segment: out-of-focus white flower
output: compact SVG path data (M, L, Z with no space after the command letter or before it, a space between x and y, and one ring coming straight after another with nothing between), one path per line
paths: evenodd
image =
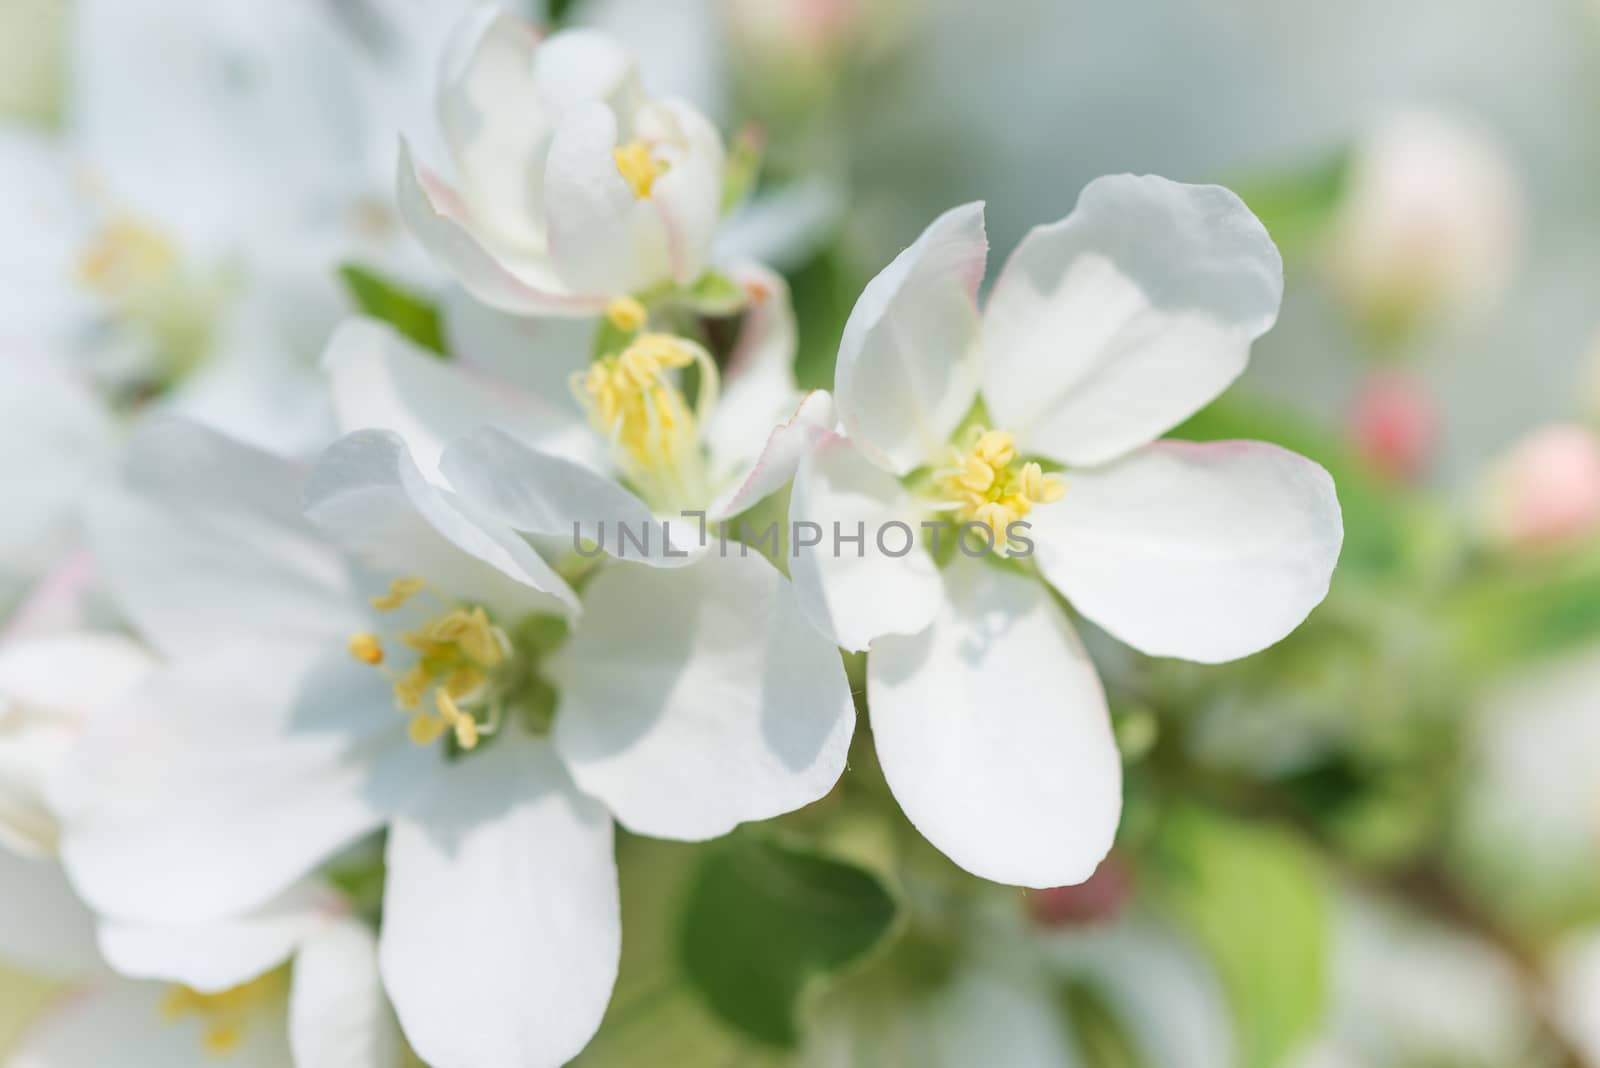
M1600 933L1590 928L1571 935L1556 949L1550 968L1553 1018L1589 1063L1600 1063Z
M619 933L611 816L639 833L693 840L718 836L744 820L765 819L820 798L842 772L854 714L838 654L808 626L779 572L758 555L651 556L590 574L579 595L517 532L423 475L397 433L364 430L336 442L310 473L190 425L174 424L146 429L132 444L122 484L95 508L96 545L131 617L172 662L113 725L85 737L82 774L65 800L64 860L87 899L105 916L146 923L205 922L256 908L345 844L381 826L389 826L381 969L411 1044L432 1065L555 1064L574 1056L597 1028L616 973ZM500 503L536 517L596 516L639 525L653 519L644 503L603 477L488 430L478 446L508 450L523 464ZM387 591L368 598L364 575L388 581Z
M1335 922L1330 1012L1325 1034L1307 1049L1294 1068L1344 1068L1348 1066L1447 1063L1520 1064L1533 1046L1535 1025L1513 964L1489 945L1375 899L1350 894L1342 902Z
M0 959L72 982L8 1054L7 1068L90 1068L105 1064L202 1065L221 1052L239 1055L239 1063L283 1066L291 1041L301 1064L395 1068L399 1042L377 979L371 934L351 918L338 894L311 882L296 885L252 914L222 923L153 925L98 921L69 885L57 860L59 797L77 792L77 744L101 724L125 715L158 668L154 656L128 638L88 631L9 641L0 646L0 896L8 905L0 919ZM284 965L294 958L292 985Z
M1263 228L1232 192L1125 175L1093 182L1065 221L1033 230L1008 261L981 317L975 301L987 254L981 204L950 210L867 286L845 329L836 372L837 408L847 437L829 436L799 466L791 495L791 519L825 531L867 532L859 549L797 553L790 572L812 621L847 649L870 649L868 691L876 747L887 780L911 821L957 863L987 878L1041 888L1082 881L1106 855L1120 815L1120 765L1099 680L1065 614L1033 576L959 553L943 571L917 541L919 524L951 519L1001 551L1024 548L1013 531L1024 522L1039 575L1093 622L1144 653L1215 663L1246 655L1282 639L1324 597L1343 536L1333 484L1319 466L1274 446L1249 442L1198 444L1153 440L1218 395L1245 367L1251 342L1274 323L1282 290L1281 260ZM1003 430L970 425L981 388L983 420Z
M1569 542L1600 530L1600 436L1583 426L1558 424L1539 429L1524 437L1490 466L1481 491L1481 527L1486 538L1502 548L1535 549Z
M722 204L724 150L720 136L708 120L683 101L649 99L640 88L634 57L613 40L592 31L569 29L542 42L534 28L509 15L490 13L462 25L464 62L447 73L439 95L442 122L456 176L453 183L414 162L404 149L399 169L399 200L407 225L437 261L481 301L518 314L586 316L599 312L614 298L664 285L689 285L704 272Z
M1600 786L1592 771L1600 757L1600 715L1596 715L1596 694L1600 694L1600 657L1591 651L1505 683L1488 696L1472 733L1460 832L1474 862L1489 866L1481 874L1492 886L1517 886L1516 901L1535 904L1588 892L1600 867Z
M1380 330L1404 328L1442 313L1459 313L1492 304L1503 294L1519 263L1525 228L1521 183L1505 151L1490 135L1460 120L1425 112L1395 114L1374 128L1356 148L1344 201L1334 225L1328 262L1335 282L1355 313Z

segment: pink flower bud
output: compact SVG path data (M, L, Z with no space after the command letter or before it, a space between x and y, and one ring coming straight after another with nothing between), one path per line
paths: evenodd
M1027 898L1029 913L1038 925L1046 927L1080 926L1110 921L1118 916L1132 894L1133 883L1132 871L1119 855L1111 853L1088 879L1079 885L1057 887L1029 892Z
M1419 475L1432 455L1437 433L1437 421L1432 397L1413 376L1391 371L1373 373L1360 385L1350 417L1349 433L1355 449L1368 465L1384 477L1396 481L1411 481Z
M1582 426L1563 424L1537 430L1514 445L1489 471L1484 494L1484 531L1491 541L1506 548L1531 549L1567 542L1600 529L1600 437Z

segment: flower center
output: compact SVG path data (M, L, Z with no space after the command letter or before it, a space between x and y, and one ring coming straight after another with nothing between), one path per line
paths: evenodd
M78 263L77 273L80 282L115 307L128 306L170 280L178 266L177 252L165 236L151 226L129 216L119 216L108 223L84 251Z
M1007 527L1028 515L1036 505L1053 503L1062 497L1066 486L1058 476L1045 474L1037 462L1016 463L1018 457L1013 435L1005 431L989 430L980 426L971 428L963 439L964 445L951 445L952 466L934 471L933 494L943 510L950 511L959 523L980 523L989 528L997 547L1007 546Z
M714 402L719 377L714 362L702 347L668 334L641 334L619 354L603 356L573 378L573 388L592 425L611 442L625 475L650 505L660 511L698 507L709 496L699 432L701 418ZM693 366L699 371L699 395L692 411L672 373Z
M461 750L475 749L481 737L499 728L502 691L494 685L496 675L513 650L511 641L504 631L492 623L483 607L445 606L419 627L398 633L398 642L409 650L414 659L404 670L390 674L396 706L411 714L409 736L419 747L432 744L449 731ZM397 611L426 589L421 579L401 578L392 581L387 594L372 598L372 606L383 613ZM382 639L373 632L360 632L348 639L351 656L371 666L382 667L388 658Z
M643 141L637 139L613 149L613 157L618 171L639 200L650 198L656 179L666 172L669 166L666 161L654 157L650 146Z
M215 994L203 994L184 986L173 986L163 1000L160 1011L169 1022L190 1016L200 1017L203 1051L220 1057L235 1051L246 1038L252 1014L266 1003L287 998L287 970L279 968L237 987Z

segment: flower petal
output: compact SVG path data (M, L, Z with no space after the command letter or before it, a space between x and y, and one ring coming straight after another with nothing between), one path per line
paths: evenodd
M991 294L983 317L983 394L997 425L1016 433L1023 448L1071 464L1099 464L1152 440L1218 396L1245 368L1251 343L1274 325L1283 288L1281 259L1265 229L1237 196L1222 187L1184 185L1156 177L1101 177L1085 188L1075 211L1062 221L1033 229L1008 260Z
M288 960L303 941L345 909L344 901L329 888L310 881L298 883L257 910L203 924L157 924L111 919L102 922L98 941L108 963L125 977L178 983L203 993L221 993L256 978Z
M706 509L710 518L716 520L738 515L791 481L804 457L835 433L836 407L831 396L825 391L818 390L806 394L788 420L774 427L768 424L761 449L747 469L730 477L728 488Z
M646 289L653 283L673 278L670 238L661 215L651 198L638 198L620 173L613 153L618 144L618 121L611 109L597 102L576 107L557 129L548 158L545 183L550 251L560 278L574 292L599 295L602 303L613 297Z
M935 617L941 598L938 570L920 542L923 514L893 476L873 465L848 439L832 438L822 442L799 462L790 499L791 576L801 607L819 631L847 649L859 651L881 635L917 633ZM821 542L809 548L798 545L801 526L810 523ZM839 546L836 535L852 536L862 533L861 546ZM901 556L890 556L885 549L897 552L907 549Z
M620 565L605 569L584 592L585 619L550 670L562 693L554 731L555 746L583 790L607 803L620 822L638 834L697 841L723 834L743 821L766 819L800 807L826 794L842 772L854 723L853 703L837 650L807 624L785 579L765 558L731 548L727 558L709 554L694 566L670 572Z
M1291 632L1326 595L1344 534L1333 481L1320 466L1294 453L1260 442L1194 443L1162 440L1105 467L1067 472L1065 497L1030 515L1040 571L1084 615L1122 641L1147 654L1214 663L1242 657L1272 644Z
M382 988L377 959L377 941L371 930L358 920L346 919L326 924L306 941L295 958L289 1006L289 1038L298 1068L393 1068L399 1061L401 1041L396 1020Z
M438 764L439 753L410 744L387 683L380 674L350 660L341 640L320 662L308 663L296 651L258 642L218 648L173 664L130 700L125 715L101 717L84 733L71 776L63 776L56 792L62 823L61 855L76 888L105 916L163 924L196 924L239 913L270 901L335 851L382 824Z
M721 216L725 154L721 137L710 121L682 100L648 102L636 113L636 136L662 146L668 169L654 183L650 198L665 229L672 278L682 285L691 284L705 269Z
M230 1068L283 1068L291 1062L281 1003L268 1002L251 1011L238 1046L230 1048L225 1062L204 1044L204 1017L193 1013L172 1019L163 1010L171 988L159 983L142 983L111 979L88 989L67 992L27 1030L8 1052L7 1068L77 1068L112 1065L122 1068L216 1068L222 1062Z
M360 601L343 559L308 527L299 511L304 470L196 425L174 420L144 426L127 445L119 481L90 501L89 524L93 550L125 612L154 646L166 653L192 655L210 645L249 634L264 640L297 642L313 648L341 640L362 624Z
M703 428L703 436L711 461L714 478L729 479L758 460L778 424L792 414L800 398L793 370L797 346L797 326L787 283L771 270L755 265L745 265L730 272L749 295L736 339L724 373L720 400Z
M411 344L385 324L357 318L344 323L330 340L324 359L340 429L344 432L366 429L389 429L402 437L421 471L431 481L438 481L438 460L450 438L483 425L495 425L558 452L574 452L593 441L594 436L564 392L540 395L510 389L490 376L478 376L461 364L445 364ZM525 362L539 362L546 354L531 347L516 353ZM479 311L484 317L498 313Z
M887 782L909 819L925 837L960 866L989 880L1038 888L1079 883L1090 876L1111 847L1121 811L1121 765L1100 680L1070 624L1043 586L986 562L960 556L943 571L948 600L935 624L917 636L880 639L868 657L868 701L877 752Z
M349 434L324 452L306 485L306 517L330 539L367 566L388 577L417 575L455 599L479 603L510 618L574 608L578 600L564 580L525 542L491 524L477 522L446 493L426 482L397 433L368 429Z
M410 1043L424 1060L438 1068L560 1064L577 1055L598 1027L618 971L620 918L611 822L602 806L577 792L547 743L510 733L481 753L455 763L410 815L396 821L390 834L380 969Z
M50 801L51 783L69 759L71 746L91 716L120 710L120 702L149 677L157 662L140 644L121 635L68 632L39 637L18 639L0 644L0 846L32 856L53 855L58 832Z
M607 300L603 295L573 293L560 281L546 258L496 247L491 238L479 230L461 193L436 174L415 163L408 144L402 141L397 172L397 203L406 226L439 265L482 302L508 312L527 315L592 315L602 310Z
M870 457L900 475L936 456L970 407L978 388L979 368L975 343L978 333L977 290L983 276L987 251L982 202L951 209L934 222L863 290L844 328L835 375L835 391L844 428Z
M576 549L583 540L597 540L652 566L677 567L689 563L703 548L684 523L670 524L670 534L642 501L617 483L575 463L539 452L497 428L483 428L452 443L446 452L442 468L461 498L489 519L523 533L556 537ZM633 542L622 543L620 528L631 530L644 544L636 553ZM613 531L618 541L607 542L605 530Z
M59 862L53 858L20 856L0 847L0 899L6 903L0 914L0 961L51 977L74 978L106 971L97 945L95 916L72 889Z
M85 383L65 374L42 356L36 360L13 354L0 357L0 484L6 487L6 521L0 525L0 578L29 578L48 567L63 551L63 544L76 536L75 518L86 487L115 454L116 440L110 415Z

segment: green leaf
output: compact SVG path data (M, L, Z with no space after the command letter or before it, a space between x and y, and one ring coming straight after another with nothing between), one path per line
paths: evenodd
M1152 890L1156 902L1206 950L1229 996L1237 1027L1240 1068L1279 1068L1290 1052L1316 1032L1323 1017L1329 946L1329 907L1319 864L1306 845L1287 830L1233 821L1198 809L1188 809L1170 815L1159 840L1160 876Z
M1264 225L1286 260L1299 258L1315 246L1329 226L1346 190L1349 170L1349 155L1342 152L1335 156L1291 172L1242 180L1232 183L1232 187Z
M339 274L355 302L365 314L389 324L400 333L423 348L448 359L438 311L430 300L367 268L354 264L345 264L339 268Z
M1508 559L1460 583L1445 604L1454 660L1479 678L1588 644L1600 637L1600 553L1592 551L1528 559Z
M864 868L824 855L792 839L769 833L744 833L725 840L706 857L691 886L678 940L684 969L713 1012L748 1035L776 1046L791 1047L798 1043L801 1000L814 991L819 981L866 957L897 929L901 911L896 897L878 877Z

